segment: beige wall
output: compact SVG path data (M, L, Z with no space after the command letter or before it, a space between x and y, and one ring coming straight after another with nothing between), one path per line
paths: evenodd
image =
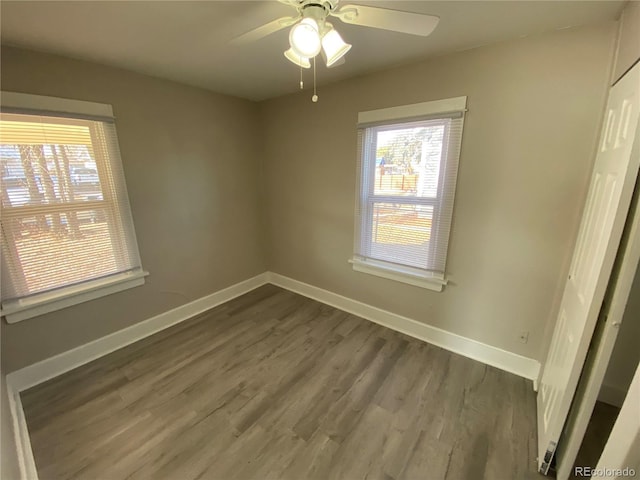
M318 104L311 103L309 91L269 101L262 105L269 218L269 265L271 270L326 289L527 357L542 358L545 334L553 324L586 193L610 72L616 24L612 21L603 25L565 30L471 50L322 87ZM467 94L469 111L466 117L448 263L450 282L442 294L353 271L347 260L352 254L355 197L356 119L359 111L459 96ZM517 338L521 331L530 331L529 342L523 345Z
M640 59L640 1L634 0L628 2L623 11L620 21L618 43L614 70L613 71L613 80L616 81L630 68Z
M320 103L312 104L309 91L257 104L113 68L12 48L2 48L2 90L58 96L113 104L126 177L144 267L152 273L144 286L12 325L2 324L3 369L8 372L90 341L264 271L271 270L474 339L533 358L540 358L546 332L552 326L586 191L606 90L615 26L613 21L599 26L566 30L467 51L334 84L320 89ZM355 120L359 111L462 95L469 97L449 258L450 285L441 294L352 271L347 261L352 253L355 173ZM531 332L527 345L517 341L522 330Z
M259 153L257 104L121 70L55 56L11 48L2 48L0 84L3 90L55 96L113 104L127 184L143 266L151 273L144 286L11 325L2 322L2 369L9 372L98 338L265 271L264 254L260 240L258 185Z

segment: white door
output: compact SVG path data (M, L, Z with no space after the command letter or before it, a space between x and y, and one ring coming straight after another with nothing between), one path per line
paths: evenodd
M591 348L582 372L574 400L572 404L567 422L563 430L556 456L557 480L568 480L571 476L573 467L595 405L614 347L620 326L624 318L625 310L640 261L640 192L635 194L635 210L632 206L627 222L626 241L623 239L618 255L618 260L610 281L610 290L604 305L591 344ZM631 155L640 155L640 142L636 142L636 148Z
M543 369L537 401L538 427L538 466L541 473L547 473L550 465L571 404L607 286L627 215L638 171L639 157L631 154L636 136L640 109L640 63L623 77L610 91L605 114L605 118L582 221L551 344Z

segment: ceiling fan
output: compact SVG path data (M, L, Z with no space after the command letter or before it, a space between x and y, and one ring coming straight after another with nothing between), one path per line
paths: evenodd
M245 44L262 38L292 25L289 37L291 47L284 53L285 57L295 64L303 68L311 68L310 60L321 53L328 68L344 63L344 55L351 49L351 45L345 42L340 35L326 19L333 16L345 23L422 36L427 36L433 32L439 21L439 17L435 16L370 6L350 4L338 7L339 0L277 0L296 9L296 15L277 19L243 34L230 41L234 45Z

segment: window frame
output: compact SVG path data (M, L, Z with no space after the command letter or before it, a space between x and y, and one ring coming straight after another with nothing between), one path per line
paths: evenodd
M376 204L411 205L424 205L433 207L431 230L432 241L429 246L427 264L431 261L439 250L445 233L448 246L451 218L447 219L446 225L442 226L445 197L445 182L453 163L454 179L452 186L455 196L455 189L460 151L460 144L455 145L454 160L449 155L452 142L461 142L467 96L363 112L358 114L358 128L362 130L359 149L358 170L357 213L354 255L349 261L355 271L369 274L440 292L448 282L446 274L427 270L411 266L373 258L372 253L373 214ZM434 126L439 124L444 126L440 172L435 197L427 197L375 194L375 183L377 140L378 133L401 128L404 125L421 120L432 122ZM461 118L459 138L451 138L451 121L454 113L458 113ZM441 232L440 228L447 228L446 232Z
M133 269L91 279L18 298L3 300L0 313L8 323L14 323L131 288L143 285L148 273L140 266ZM2 91L0 95L0 106L3 112L49 116L80 120L91 120L105 122L113 122L113 113L111 105L75 100ZM75 204L67 203L70 210L84 210L92 206L102 208L112 221L107 224L109 229L123 230L122 225L123 220L115 205L115 201L109 198L113 193L110 188L102 189L103 199ZM8 218L19 218L29 213L30 210L49 211L53 212L60 209L62 203L51 205L43 205L35 208L27 205L10 208L3 213ZM113 242L118 243L111 248L128 250L122 238L111 236ZM108 168L105 162L113 160L102 158L96 161L98 170ZM135 234L135 228L132 224L133 246L138 259L139 255L137 240ZM99 132L91 128L91 142L98 141ZM1 265L4 270L6 262L11 262L16 260L8 257ZM100 149L94 149L95 156L101 155ZM12 250L13 245L7 245L8 250Z

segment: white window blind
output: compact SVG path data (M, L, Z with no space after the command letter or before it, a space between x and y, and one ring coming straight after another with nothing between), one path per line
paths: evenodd
M358 129L358 173L354 256L353 263L390 271L403 275L444 281L463 125L466 97L360 113Z
M77 293L84 284L95 290L96 279L108 279L120 274L142 272L121 162L113 118L99 118L66 112L41 112L8 108L4 106L0 117L0 156L2 199L2 285L1 289L3 310L26 299L51 297L51 292L68 290Z

